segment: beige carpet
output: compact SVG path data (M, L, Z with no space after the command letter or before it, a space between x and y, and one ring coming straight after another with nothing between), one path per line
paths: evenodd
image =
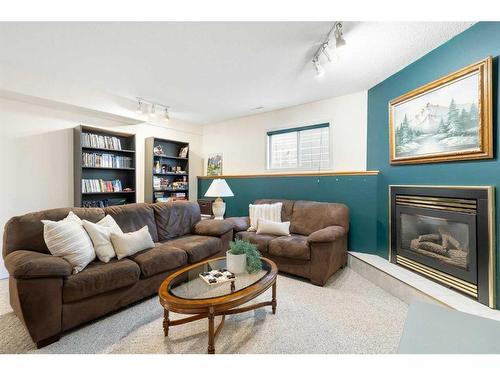
M347 267L332 277L327 285L322 288L291 277L279 276L277 286L278 306L276 315L272 315L270 307L228 317L216 343L216 353L393 353L397 350L407 311L407 305L371 283ZM164 338L162 328L162 310L156 298L152 298L66 334L59 341L41 350L36 350L25 329L9 308L2 306L0 310L0 353L205 353L207 344L207 321L202 320L171 328L169 338ZM0 283L0 303L7 303L7 283L4 279ZM270 290L258 299L265 300L270 299ZM171 314L172 320L181 315Z

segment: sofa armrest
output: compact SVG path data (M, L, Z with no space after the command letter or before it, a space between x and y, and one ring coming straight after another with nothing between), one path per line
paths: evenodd
M250 221L249 217L232 217L225 219L233 224L234 228L233 228L235 232L237 232L246 231L250 226Z
M332 242L345 235L346 231L344 227L340 226L329 226L319 230L312 233L306 238L309 243L317 243Z
M4 260L7 269L11 277L22 279L29 279L51 277L63 277L71 275L72 271L72 267L71 264L61 257L57 257L49 254L45 254L26 250L17 250L7 255Z
M194 233L199 235L214 236L219 237L233 229L233 224L226 220L220 220L208 219L206 220L202 220L197 223L194 228Z

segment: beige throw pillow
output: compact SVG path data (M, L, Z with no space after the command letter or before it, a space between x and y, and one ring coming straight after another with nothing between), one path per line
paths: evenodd
M107 263L116 256L110 237L111 233L118 234L123 234L123 232L114 219L110 215L106 215L103 219L96 223L85 220L83 220L83 225L92 241L96 255L101 262Z
M73 273L77 273L85 268L89 263L95 259L95 252L93 248L91 239L83 227L82 220L71 211L65 219L59 221L43 220L44 228L44 240L51 254L55 256L61 257L70 263L73 268Z
M257 234L265 234L281 236L289 236L290 232L289 228L290 226L290 222L277 222L264 219L259 219L258 222Z
M137 231L133 232L120 234L112 233L110 235L111 241L118 259L121 259L125 257L130 256L140 251L151 248L155 246L150 234L147 226L145 226Z
M281 222L281 216L282 202L271 204L261 204L257 205L249 204L249 210L250 226L247 231L256 231L257 229L258 220L263 219L270 220L276 222Z

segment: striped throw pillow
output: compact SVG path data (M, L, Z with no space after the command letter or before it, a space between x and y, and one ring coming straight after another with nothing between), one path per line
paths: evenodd
M247 231L256 231L257 229L259 219L264 219L276 222L281 222L281 216L282 202L271 204L259 204L257 205L249 204L249 210L250 226Z
M44 240L51 254L55 256L61 257L67 261L72 265L74 274L84 269L89 263L95 259L95 252L90 238L83 226L82 220L71 211L66 218L60 221L42 220L44 227Z

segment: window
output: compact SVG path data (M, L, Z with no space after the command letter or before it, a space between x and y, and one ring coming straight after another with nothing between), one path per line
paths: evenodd
M310 170L330 167L330 148L329 123L314 125L291 129L273 131L267 132L268 140L268 169L299 169Z

